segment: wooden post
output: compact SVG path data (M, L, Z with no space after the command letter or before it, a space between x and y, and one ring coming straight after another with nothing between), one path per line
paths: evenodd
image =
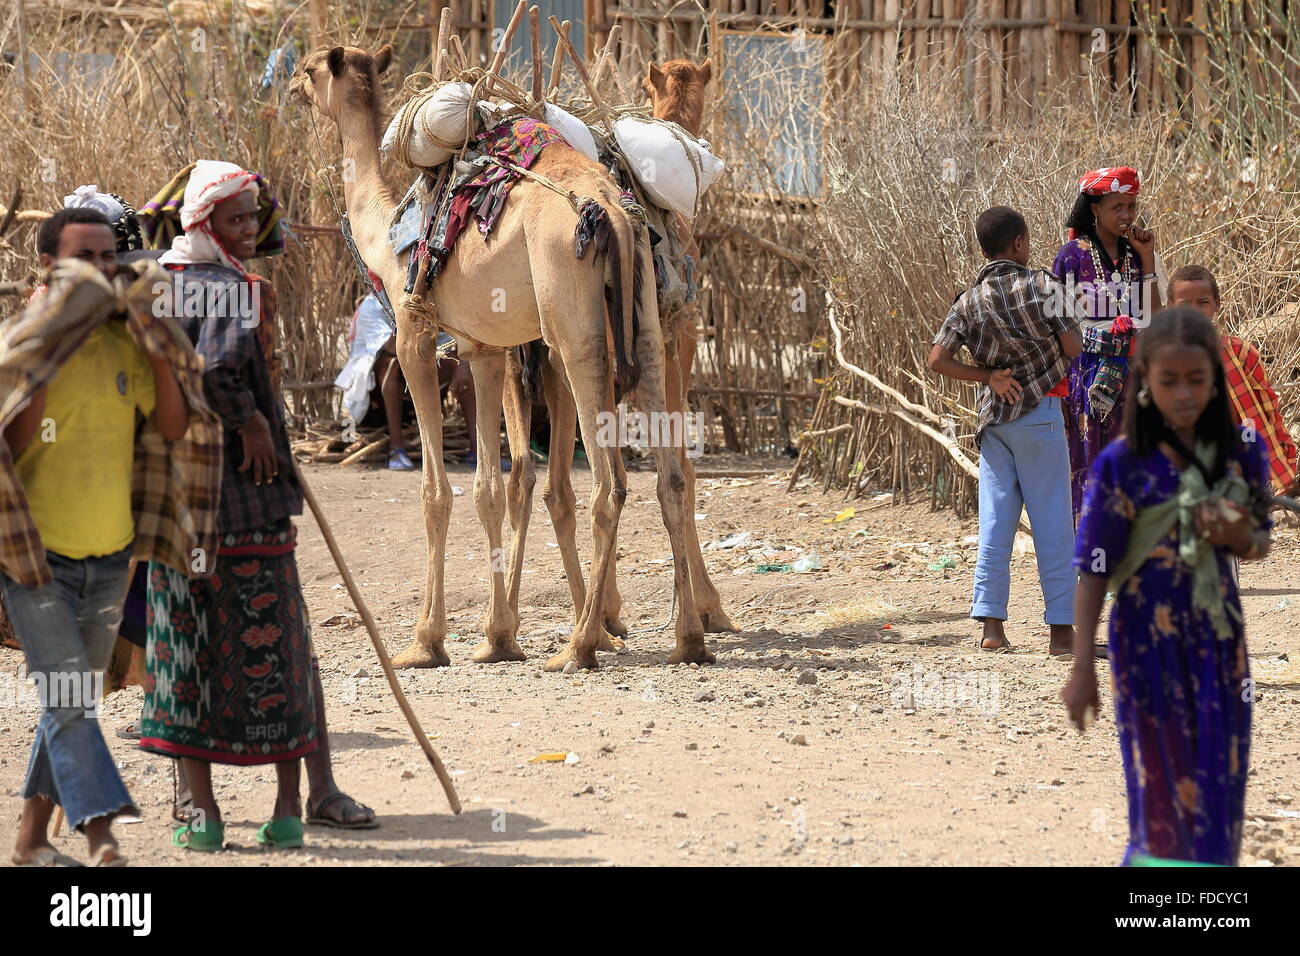
M313 50L321 48L326 42L326 35L328 27L329 11L329 0L310 0L310 11L309 30L310 42Z
M1129 47L1129 35L1120 33L1116 38L1116 44L1114 60L1114 71L1116 87L1128 102L1131 110L1132 105L1131 58ZM1130 25L1132 6L1131 0L1115 0L1115 9L1114 18L1116 23L1126 27Z
M1192 13L1193 25L1202 32L1193 37L1191 45L1191 58L1195 79L1192 84L1194 120L1200 128L1207 129L1210 122L1210 106L1206 93L1209 81L1208 42L1204 31L1208 30L1208 18L1205 0L1194 0Z
M22 89L24 112L30 119L31 113L31 89L28 62L29 55L28 50L25 8L26 0L16 0L16 27L19 47L17 77Z

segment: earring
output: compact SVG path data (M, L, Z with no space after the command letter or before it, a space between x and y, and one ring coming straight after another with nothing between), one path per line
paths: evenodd
M1136 397L1138 404L1143 407L1149 407L1151 403L1151 395L1148 384L1144 383L1138 391Z

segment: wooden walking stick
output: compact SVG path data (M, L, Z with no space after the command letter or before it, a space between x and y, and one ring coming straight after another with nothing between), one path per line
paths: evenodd
M461 813L462 807L447 771L425 734L400 685L375 623L345 562L323 512L295 460L294 466L307 503L339 571L348 592L366 627L379 660L394 696L424 753L441 783L453 812L457 814Z

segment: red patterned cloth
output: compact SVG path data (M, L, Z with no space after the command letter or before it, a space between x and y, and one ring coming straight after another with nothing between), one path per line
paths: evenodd
M1258 436L1263 437L1268 455L1271 476L1277 491L1284 491L1295 482L1297 474L1297 449L1281 417L1277 396L1270 384L1263 364L1256 349L1250 344L1235 336L1223 336L1222 357L1229 396L1235 419L1240 425L1250 420Z
M1080 192L1092 196L1099 196L1111 193L1121 193L1129 195L1137 195L1141 187L1137 171L1130 167L1104 167L1085 173L1080 180Z

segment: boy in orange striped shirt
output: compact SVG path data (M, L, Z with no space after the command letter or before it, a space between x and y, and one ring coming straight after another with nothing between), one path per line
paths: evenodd
M1264 366L1256 349L1250 344L1235 336L1223 335L1222 340L1222 358L1231 407L1239 425L1249 421L1255 432L1265 440L1274 492L1294 496L1298 490L1297 473L1297 449L1282 419L1276 393L1269 383ZM1198 265L1187 265L1177 270L1169 281L1170 306L1185 305L1195 307L1213 321L1220 307L1220 296L1216 279L1208 269Z

